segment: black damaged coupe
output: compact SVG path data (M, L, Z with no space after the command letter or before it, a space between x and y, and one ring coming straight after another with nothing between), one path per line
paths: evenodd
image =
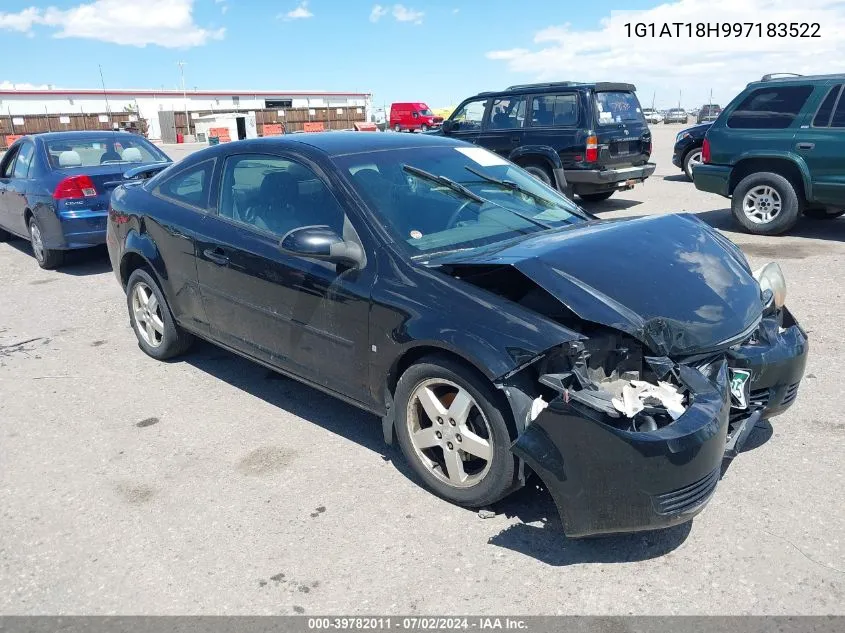
M494 503L537 475L555 498L567 535L582 536L665 527L687 521L705 506L720 479L722 461L733 456L757 421L782 413L796 398L808 351L807 336L784 305L785 281L776 263L753 273L738 247L689 214L601 222L496 153L447 138L416 135L329 132L235 142L205 149L145 180L125 184L114 192L106 238L114 271L126 292L130 321L143 352L162 360L186 351L194 337L201 337L381 416L385 440L397 442L424 486L445 499L472 508Z

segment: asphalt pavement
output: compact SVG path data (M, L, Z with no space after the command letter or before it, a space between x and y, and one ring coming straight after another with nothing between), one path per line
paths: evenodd
M739 244L755 266L778 260L788 278L787 303L810 334L811 350L805 378L793 409L756 429L744 451L731 465L706 510L690 524L659 532L582 541L565 539L549 494L533 486L494 506L492 519L446 503L414 483L398 449L383 445L379 419L206 343L174 362L159 363L143 355L129 326L125 300L103 249L72 254L70 265L54 272L38 269L25 240L0 244L0 609L2 614L683 614L845 614L845 426L842 401L845 220L802 221L788 237L758 237L736 231L725 199L698 191L670 161L673 137L683 126L654 125L656 172L645 184L589 208L606 218L675 212L693 212ZM195 147L164 147L175 159Z

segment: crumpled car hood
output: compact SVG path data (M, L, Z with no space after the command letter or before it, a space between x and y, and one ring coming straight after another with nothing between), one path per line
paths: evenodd
M542 233L513 245L450 255L430 263L469 266L510 265L559 301L579 318L616 329L637 338L658 355L677 356L715 349L751 331L761 317L762 306L760 289L739 250L703 222L690 215L664 215L625 220L587 222L563 230Z

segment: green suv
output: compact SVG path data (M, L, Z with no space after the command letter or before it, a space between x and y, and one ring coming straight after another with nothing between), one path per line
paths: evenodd
M751 83L725 109L707 132L702 149L703 163L696 166L693 175L695 188L732 198L732 212L738 223L751 233L772 235L784 233L793 227L802 213L813 218L829 219L841 216L845 209L845 74L818 76L793 76L778 78L768 75L758 82Z

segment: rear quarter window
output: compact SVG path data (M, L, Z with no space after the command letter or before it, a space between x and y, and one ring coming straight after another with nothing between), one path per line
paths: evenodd
M612 91L595 93L596 113L599 125L606 125L637 121L641 122L644 120L638 99L634 93L625 91Z
M790 127L797 118L814 89L810 84L803 86L777 86L758 88L749 93L732 112L728 118L727 123L728 128L743 129L784 129Z

